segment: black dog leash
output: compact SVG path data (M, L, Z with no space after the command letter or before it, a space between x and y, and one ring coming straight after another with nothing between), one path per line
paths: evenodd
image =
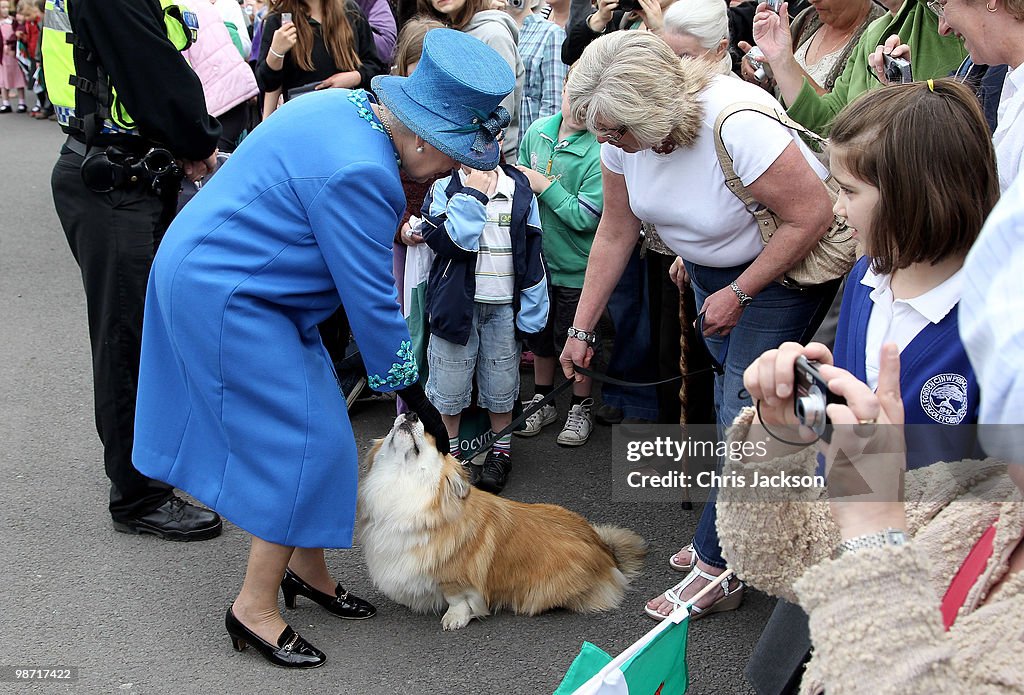
M533 414L538 410L554 400L560 394L576 381L573 379L567 379L557 386L548 394L527 408L506 427L467 456L460 457L463 463L469 463L481 453L489 449L498 440L514 431ZM654 387L672 383L701 374L715 371L714 367L704 368L658 381L650 382L630 382L598 373L586 368L574 365L574 371L596 381L627 387Z

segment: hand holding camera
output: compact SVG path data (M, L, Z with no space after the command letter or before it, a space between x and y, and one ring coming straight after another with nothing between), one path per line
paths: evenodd
M748 72L747 68L749 67L750 76L758 83L763 83L769 77L770 67L762 50L757 45L749 48L744 56L744 77L746 77Z
M758 7L753 19L752 34L757 47L762 51L765 60L771 63L788 59L792 61L793 53L792 40L787 2L775 5L763 1ZM742 41L740 45L741 50L749 50L749 43L745 49Z
M869 68L878 80L883 84L905 84L913 81L911 62L911 54L909 45L902 43L899 35L892 35L868 57Z
M833 363L832 354L824 344L812 343L805 346L795 342L785 342L777 349L766 351L744 371L744 386L755 403L759 403L759 419L773 435L788 442L812 444L821 434L813 428L819 416L822 421L821 431L827 422L825 412L830 392L827 384L820 372L821 367L831 367ZM808 424L807 415L813 416Z
M619 9L625 10L626 6L620 6L619 0L598 0L597 5L597 11L588 18L587 23L589 27L594 33L598 34L603 32L611 21L613 12ZM633 4L629 7L629 11L635 10L638 5L637 0L625 0L627 6Z

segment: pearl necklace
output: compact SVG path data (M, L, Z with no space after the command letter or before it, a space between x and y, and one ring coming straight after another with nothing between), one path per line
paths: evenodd
M397 150L397 146L394 138L389 120L385 115L386 109L381 108L379 113L380 121L384 128L387 135L392 142L392 146L395 151L395 156L398 166L401 167L402 162Z

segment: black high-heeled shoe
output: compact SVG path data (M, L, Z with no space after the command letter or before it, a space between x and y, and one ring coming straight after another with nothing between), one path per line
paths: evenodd
M290 570L286 569L281 585L284 596L286 608L295 609L295 595L302 595L317 603L331 613L345 619L361 620L373 617L376 613L375 607L367 601L352 594L344 589L340 583L336 587L335 596L331 596L312 587Z
M275 666L285 668L300 668L307 669L321 667L326 661L326 655L297 634L289 625L279 636L277 646L271 645L250 630L235 617L230 606L226 614L225 625L235 650L241 652L249 645L253 646L262 656Z

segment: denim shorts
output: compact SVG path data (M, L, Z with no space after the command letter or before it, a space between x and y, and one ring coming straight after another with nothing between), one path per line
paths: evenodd
M520 346L516 336L513 308L511 304L492 304L474 303L473 324L467 344L463 346L445 340L435 335L430 336L427 350L429 373L426 389L427 396L442 415L457 415L471 404L473 378L475 373L478 390L478 406L496 414L510 412L518 396L520 383L519 368Z

